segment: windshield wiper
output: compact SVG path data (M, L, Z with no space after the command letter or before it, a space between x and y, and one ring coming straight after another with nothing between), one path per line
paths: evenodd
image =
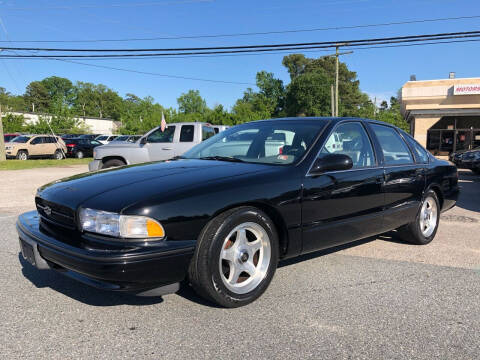
M242 160L234 157L224 156L208 156L206 157L201 157L198 159L205 160L212 160L221 161L238 162L245 162Z

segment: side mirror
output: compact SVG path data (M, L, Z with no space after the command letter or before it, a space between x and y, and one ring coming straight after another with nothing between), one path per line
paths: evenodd
M147 137L145 136L146 137L142 137L140 140L140 144L143 145L147 144Z
M329 171L335 171L348 170L353 167L353 163L352 158L347 155L343 154L330 154L316 159L310 171L310 174L317 175Z

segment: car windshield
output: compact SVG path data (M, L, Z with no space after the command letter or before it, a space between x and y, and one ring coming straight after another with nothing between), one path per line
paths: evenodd
M324 127L325 123L321 121L274 121L255 122L234 127L224 131L208 139L186 152L181 158L258 163L287 165L297 162L311 146L319 132Z
M9 142L13 142L20 143L25 143L29 141L30 137L26 136L18 136L16 137Z
M116 138L112 141L127 141L129 138L129 136L120 136Z

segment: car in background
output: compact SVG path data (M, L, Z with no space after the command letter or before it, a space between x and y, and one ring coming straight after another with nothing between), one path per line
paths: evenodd
M98 146L103 145L99 141L95 140L91 140L79 138L69 139L65 140L67 151L67 157L74 157L80 159L86 157L93 157L93 149Z
M475 149L477 150L472 150L462 153L457 165L459 168L463 168L472 170L475 174L480 174L480 149Z
M61 138L65 140L66 139L76 138L81 136L83 134L65 134L61 135Z
M230 126L224 125L212 125L216 134L218 134L218 133L227 129L231 127Z
M139 140L142 136L143 135L119 135L119 136L112 140L110 143L127 142L134 143Z
M167 160L180 155L194 146L211 137L216 135L213 126L207 123L197 122L184 122L182 123L170 123L163 130L160 126L153 129L143 136L135 143L111 143L107 145L95 148L94 153L94 160L89 163L89 171L94 171L107 168L153 161Z
M93 140L94 140L99 136L102 134L84 134L77 137L84 139Z
M30 158L39 158L52 157L55 159L59 160L64 158L67 151L66 146L62 138L58 136L46 135L21 135L16 137L6 144L5 145L6 154L7 158L15 158L19 160L26 160Z
M104 145L108 144L109 143L118 137L118 135L102 135L98 136L94 139Z
M473 151L480 150L480 147L478 147L471 149L467 149L454 152L450 153L449 156L449 160L456 164L458 166L460 166L463 155L468 152Z
M9 142L16 137L22 134L18 133L7 133L5 134L4 135L4 142L7 143Z
M330 248L396 230L394 235L416 245L426 245L435 238L442 212L454 207L459 193L457 168L448 161L436 159L407 133L384 122L354 118L286 118L245 123L231 128L200 143L176 159L78 175L40 187L35 197L36 211L25 213L18 218L17 227L23 258L39 269L51 269L80 282L105 290L128 291L141 295L161 295L179 290L180 284L189 284L203 297L223 307L237 307L250 303L262 295L271 282L279 261ZM281 154L266 154L267 141L286 143ZM349 146L327 147L338 134L348 133ZM243 144L247 137L241 134L248 134L249 146ZM408 158L391 154L406 154Z

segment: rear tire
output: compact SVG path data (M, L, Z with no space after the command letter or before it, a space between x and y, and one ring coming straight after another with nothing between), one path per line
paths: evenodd
M84 157L84 153L81 151L77 151L75 155L76 158L79 159L83 159Z
M398 229L398 234L404 241L418 245L425 245L431 242L435 236L438 228L440 217L440 206L437 195L434 190L429 190L424 196L421 206L417 214L415 221Z
M16 159L21 160L28 160L28 152L24 150L20 150L17 152Z
M279 255L278 236L274 224L265 213L255 207L239 207L222 213L208 223L202 231L198 240L195 252L189 268L189 279L192 286L199 295L221 306L230 308L242 306L252 302L262 295L271 282L277 266Z
M113 167L117 167L127 165L121 160L116 159L112 159L110 160L109 160L104 163L103 162L102 169L104 169Z

